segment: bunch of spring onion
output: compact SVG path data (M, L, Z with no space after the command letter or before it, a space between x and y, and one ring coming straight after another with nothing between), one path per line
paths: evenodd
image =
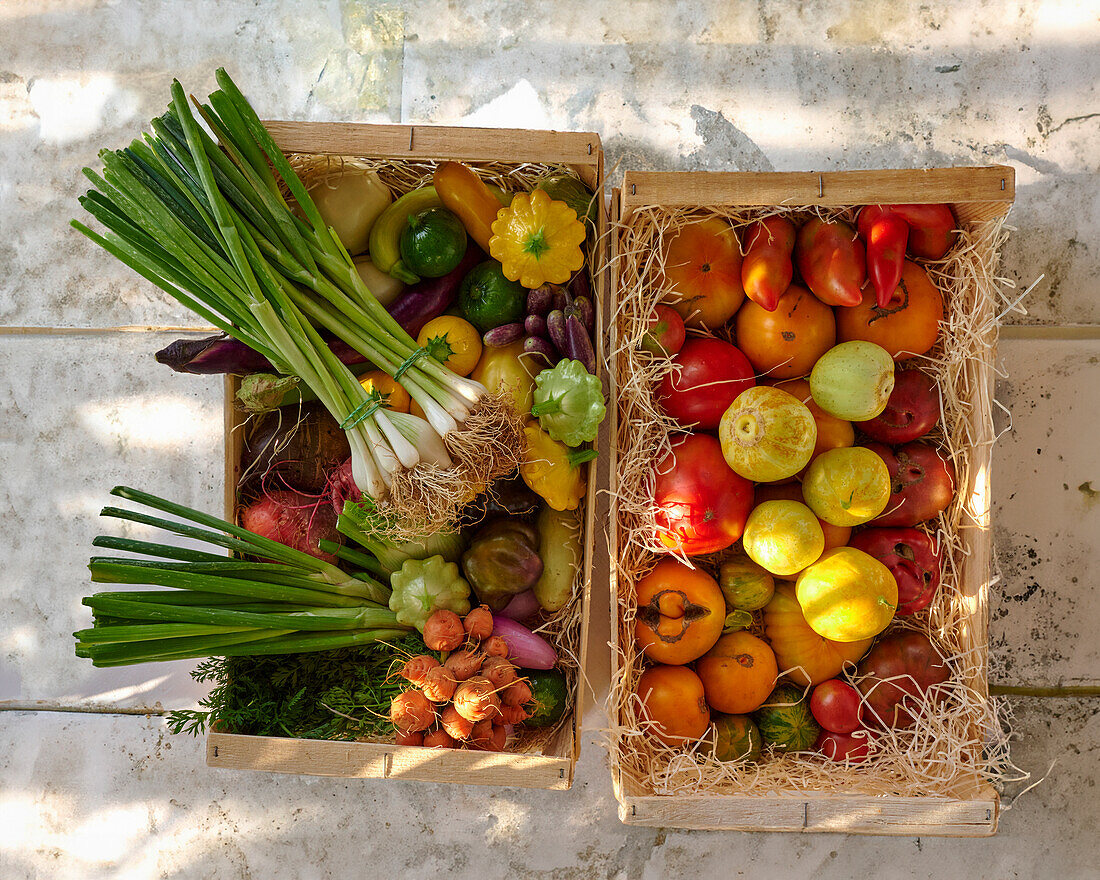
M104 236L73 220L74 227L197 314L266 357L283 374L299 376L348 432L355 485L374 499L384 497L396 472L424 461L446 467L452 464L442 438L459 427L486 391L480 384L457 376L425 353L373 297L333 230L326 226L306 189L250 105L224 70L217 70L219 89L197 108L218 141L199 125L178 82L174 82L168 112L152 122L153 131L123 150L102 152L103 175L83 169L94 186L80 202L108 231ZM428 419L383 410L380 395L368 393L322 341L317 326L331 331L403 385ZM280 177L304 216L295 216L280 190Z
M199 511L130 488L116 487L111 494L178 518L170 520L137 511L108 507L101 514L160 529L241 555L240 559L178 546L110 536L96 537L94 546L151 558L93 557L88 564L93 582L167 587L172 589L96 593L82 601L94 611L94 627L76 632L76 655L91 659L96 667L201 657L297 653L335 649L402 637L410 632L387 607L390 590L366 573L347 574L329 563ZM383 577L386 570L368 554L349 550L350 560Z

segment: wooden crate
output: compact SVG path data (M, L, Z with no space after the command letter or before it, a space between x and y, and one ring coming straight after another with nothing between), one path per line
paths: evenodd
M206 763L213 767L353 778L395 779L565 790L571 786L579 749L584 687L582 680L578 685L572 720L540 753L499 753L400 746L390 743L325 741L240 735L227 732L210 732L206 741ZM603 205L603 154L599 136L594 133L346 123L275 122L265 123L284 153L404 160L454 160L471 162L540 163L570 167L597 195L599 201L598 242L603 243L607 220ZM239 381L231 376L226 379L225 416L225 518L235 522L242 446L241 415L233 405ZM595 527L596 469L592 467L584 511L584 543L582 613L578 663L582 672L585 664ZM603 323L606 283L602 253L594 246L591 266L598 327ZM596 333L597 363L603 364L602 335Z
M973 168L805 173L722 173L628 172L612 199L611 289L618 304L621 269L619 224L645 208L685 209L709 207L738 208L797 206L845 207L866 204L915 203L951 203L961 226L996 223L1007 214L1014 199L1014 169L1004 166ZM622 771L617 759L621 741L612 742L612 774L621 820L628 824L687 828L783 831L825 831L881 835L990 836L998 826L999 798L993 787L982 780L940 796L902 797L876 795L769 791L766 796L719 792L690 795L659 795ZM990 483L991 407L994 375L992 365L968 367L967 379L974 391L969 422L975 442L969 484L958 488L973 524L964 537L967 554L958 579L966 614L958 632L961 642L981 657L980 671L967 683L988 698L988 594L991 578ZM620 645L629 634L620 633L619 604L628 600L632 586L611 563L612 679L624 673ZM610 559L620 560L618 505L619 412L613 406L611 420L612 445L610 467L612 494ZM615 358L621 344L614 324L610 330L612 400L617 398L620 378ZM996 346L995 323L987 343ZM996 315L993 301L982 305Z

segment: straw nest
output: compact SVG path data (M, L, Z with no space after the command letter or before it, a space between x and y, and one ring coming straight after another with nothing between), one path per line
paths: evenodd
M1000 220L963 223L958 241L944 260L924 264L943 296L946 315L936 347L926 356L905 362L935 376L941 393L944 418L928 439L949 455L956 469L958 490L953 504L936 520L922 527L945 547L944 581L932 606L917 615L896 619L892 627L922 630L953 670L951 679L939 692L944 702L921 713L916 725L906 730L887 730L872 743L870 760L858 765L830 762L815 753L765 754L759 763L722 762L714 758L706 736L693 750L664 747L646 733L636 686L644 665L635 646L633 584L657 562L653 497L656 465L670 450L669 436L678 426L656 406L652 389L671 368L669 360L647 354L637 344L662 297L662 240L687 223L720 216L739 228L770 214L789 214L797 223L813 214L854 222L856 208L672 209L642 208L612 230L618 246L611 270L618 275L619 298L612 319L611 353L618 397L616 446L619 451L612 488L618 559L613 561L619 614L609 712L613 776L619 797L657 794L770 795L844 792L875 795L974 797L981 788L1020 777L1008 759L1009 723L1005 706L987 696L987 590L990 586L988 467L993 440L991 379L1002 289L1011 284L996 275L999 250L1007 235ZM714 572L720 555L695 561Z
M510 394L489 394L483 399L461 430L444 439L455 466L447 469L422 464L400 475L391 488L391 497L378 507L381 513L394 512L396 516L379 518L395 524L389 535L396 539L419 537L451 526L458 513L497 477L514 472L526 451L523 430L524 421L506 402ZM352 167L376 172L395 197L431 183L439 161L327 155L293 154L288 159L308 190L327 184ZM553 644L559 653L559 665L566 674L570 705L574 705L579 684L584 600L587 590L586 570L582 559L578 559L571 598L566 606L548 618L535 630ZM577 174L568 166L542 163L466 162L482 179L508 192L532 190L539 179L550 174ZM576 721L569 711L553 728L523 731L508 743L507 751L565 755L574 747L568 733ZM595 274L602 267L593 265L594 249L587 249L585 270ZM583 506L578 513L578 529L583 529Z

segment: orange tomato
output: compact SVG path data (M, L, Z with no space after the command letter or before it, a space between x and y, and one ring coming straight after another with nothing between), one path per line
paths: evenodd
M757 484L755 491L754 503L758 505L768 500L787 500L805 503L801 485L798 481L784 484ZM852 528L835 526L818 518L825 538L825 547L824 552L837 547L846 546L851 538Z
M675 559L664 559L637 583L637 612L635 622L635 634L638 645L648 658L664 664L683 664L693 661L708 651L721 636L725 615L725 599L717 582L703 571L691 568Z
M836 322L832 308L822 303L805 288L792 283L781 297L775 310L770 312L752 301L746 302L736 315L736 343L758 372L775 379L793 378L808 374L820 356L835 344L836 338Z
M838 418L824 411L813 401L808 380L801 378L771 383L775 387L788 392L805 404L813 416L817 427L817 434L811 460L828 449L854 446L855 432L851 422Z
M854 664L865 654L872 644L871 638L850 642L831 641L816 633L808 624L796 597L794 585L785 583L777 586L774 596L764 610L765 633L776 656L777 665L780 670L789 670L787 676L800 685L818 684L838 675L848 663Z
M410 396L406 390L390 376L382 371L376 370L362 374L359 378L360 383L368 393L377 390L382 394L389 396L384 407L396 412L408 413L412 402Z
M663 743L673 746L681 746L702 736L710 725L710 713L705 699L703 683L695 672L684 666L657 665L648 669L641 675L636 692L643 702L643 719L657 723L647 728L650 734Z
M718 329L732 317L745 298L741 275L742 257L736 233L729 223L718 217L683 226L664 246L664 284L674 292L668 301L683 318L687 327Z
M711 650L696 662L696 671L703 684L707 703L713 708L726 714L744 714L754 711L766 700L774 687L778 671L774 652L766 642L744 631L739 631L722 636Z
M878 308L873 288L869 285L864 291L861 303L853 307L838 309L837 328L839 342L861 340L876 343L889 352L895 361L902 361L914 356L924 354L934 346L944 314L943 297L922 267L910 261L905 261L901 279L886 307ZM751 362L752 356L740 346Z

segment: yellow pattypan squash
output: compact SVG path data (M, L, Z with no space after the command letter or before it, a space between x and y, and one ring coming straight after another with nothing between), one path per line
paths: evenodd
M508 208L501 209L491 227L493 234L489 241L490 255L501 263L505 277L534 290L546 283L564 284L583 265L584 257L580 245L585 239L586 229L573 210L565 202L552 200L546 192L537 189L530 193L517 193Z

